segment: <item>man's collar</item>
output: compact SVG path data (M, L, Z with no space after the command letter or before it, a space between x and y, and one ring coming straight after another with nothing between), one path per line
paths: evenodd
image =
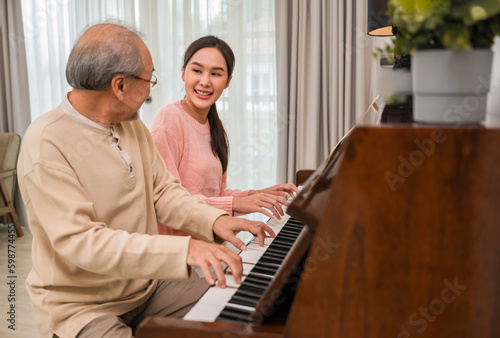
M64 97L61 106L64 112L74 120L78 123L82 125L106 134L110 133L110 129L100 125L97 123L89 119L76 110L71 103L68 98L71 93L72 92L68 92Z

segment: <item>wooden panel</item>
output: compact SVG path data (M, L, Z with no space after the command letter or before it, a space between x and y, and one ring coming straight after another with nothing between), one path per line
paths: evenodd
M295 184L298 186L303 184L314 172L314 170L313 170L303 169L305 170L301 170L297 171L296 175Z
M329 193L326 206L317 229L285 331L286 337L407 337L414 336L437 337L500 337L500 255L500 131L480 128L410 128L358 128L353 131Z
M186 321L174 318L148 317L142 322L138 328L136 337L153 338L176 337L202 338L225 337L248 337L277 338L283 336L283 326L259 326L247 324L237 324L221 322L210 323Z

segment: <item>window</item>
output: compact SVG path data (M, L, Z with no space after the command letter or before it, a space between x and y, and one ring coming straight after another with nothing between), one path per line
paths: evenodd
M150 50L157 70L158 84L152 91L151 98L141 109L141 117L148 128L154 115L159 108L184 96L181 75L182 57L185 49L192 40L207 34L213 34L227 41L235 53L236 65L231 84L217 104L219 113L228 133L231 149L228 176L228 187L240 189L256 189L266 187L277 183L277 110L275 61L274 1L260 0L179 0L161 1L117 0L22 0L23 18L25 27L32 119L52 109L59 104L63 96L70 90L65 78L65 68L68 55L77 36L89 25L107 20L118 21L141 31Z

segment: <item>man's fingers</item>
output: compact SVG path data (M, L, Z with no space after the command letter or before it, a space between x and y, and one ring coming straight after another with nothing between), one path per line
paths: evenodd
M260 227L264 228L262 229L265 231L269 234L270 237L274 237L276 236L272 228L266 224L262 223L264 225Z
M216 244L207 243L199 240L191 239L188 254L187 261L188 265L200 267L207 281L211 285L215 285L215 279L217 279L219 287L225 288L226 284L224 267L229 266L237 283L240 283L242 271L242 262L240 257L225 246ZM235 244L244 245L242 241L236 238L230 229L226 229L223 233L229 233L236 239Z
M224 288L225 288L225 278L224 269L220 262L220 260L216 257L214 257L214 258L211 265L216 275L219 287Z
M207 281L210 285L214 285L215 284L215 280L214 280L212 275L208 264L202 264L200 267Z
M248 231L252 232L253 234L259 238L259 243L261 247L262 245L263 247L265 238L267 237L266 232L272 237L275 237L275 234L273 230L267 225L261 222L254 221L254 225L256 228L255 232L249 229Z
M272 229L268 225L264 224L265 225L261 228L271 237L276 237L276 235ZM267 236L265 232L261 239L261 237L259 237L259 242L260 246L263 246L264 244L265 239Z
M226 263L231 271L231 273L233 276L236 283L239 284L241 283L241 278L243 270L242 267L241 261L241 257L238 256L239 260L239 261L233 260L229 262L226 262Z
M237 248L243 251L246 250L246 245L238 238L236 236L232 236L228 241L232 244Z

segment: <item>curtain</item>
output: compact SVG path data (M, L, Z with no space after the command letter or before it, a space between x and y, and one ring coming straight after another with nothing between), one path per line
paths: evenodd
M356 123L364 114L369 105L370 99L371 69L373 64L370 38L366 34L367 9L365 0L341 0L337 1L323 0L276 0L277 81L278 90L279 156L279 180L294 181L296 170L305 169L317 169L337 143Z
M32 120L59 105L64 95L71 90L66 81L65 74L66 61L75 40L83 30L92 24L102 21L116 21L133 28L137 26L134 13L135 1L70 0L66 1L54 0L21 0L24 23L24 30L26 38L26 50L30 84L29 89L32 109L31 114Z
M197 38L209 34L215 35L225 40L232 47L236 60L236 64L231 83L217 103L218 112L227 132L230 144L230 160L228 170L228 184L229 188L248 189L257 189L277 184L277 113L274 5L273 1L263 0L228 0L168 1L158 0L146 2L140 15L141 29L148 36L146 41L152 53L155 66L159 71L159 84L153 89L151 102L143 106L143 119L149 122L157 110L165 104L184 97L184 85L181 78L181 71L183 52L190 43Z
M22 0L26 34L33 38L26 40L28 58L33 119L57 106L63 97L70 89L65 79L66 60L74 41L84 29L94 23L106 21L119 22L140 31L152 55L159 84L152 89L151 96L141 108L141 117L148 128L155 113L163 106L184 97L184 87L181 77L182 56L189 43L202 35L213 34L227 41L236 56L236 65L231 83L217 104L221 119L226 128L230 143L230 159L228 171L228 187L240 189L258 189L277 183L277 110L274 20L274 2L266 0L106 0Z
M23 24L20 4L15 1L6 1L0 3L0 65L1 69L0 76L0 107L1 111L0 126L0 132L18 133L22 136L30 122L30 112L28 82L25 49L24 43L25 39L23 31Z
M487 102L487 108L486 125L489 127L500 127L500 60L500 36L497 36L494 41L494 45L492 47L493 54L492 73L491 71L490 85Z
M0 132L16 133L23 136L26 129L30 122L30 111L28 81L25 48L24 44L25 40L21 10L21 6L19 2L9 0L0 2L0 112ZM26 212L20 194L19 189L16 187L15 195L13 199L15 208L22 225L27 225Z

